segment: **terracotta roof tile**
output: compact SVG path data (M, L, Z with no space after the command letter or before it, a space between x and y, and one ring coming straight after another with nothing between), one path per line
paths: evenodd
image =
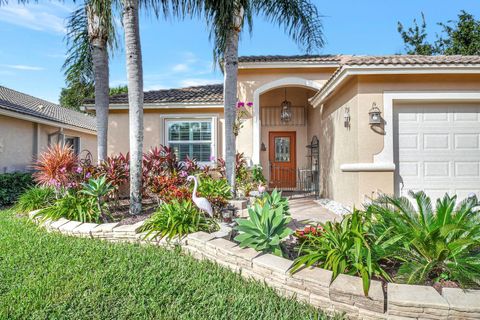
M62 107L58 105L39 98L34 97L2 86L0 86L0 109L11 111L47 120L69 125L85 129L96 131L96 122L95 117L70 109Z
M144 93L144 102L147 103L223 103L223 84L210 84L212 85L195 86L183 88L148 91ZM118 94L110 96L110 104L128 104L128 94ZM85 104L94 104L94 99L89 99L85 100Z
M342 57L341 55L293 55L289 56L279 55L261 55L257 56L243 56L239 57L239 62L242 63L270 62L304 62L335 63L339 63Z
M341 64L348 65L423 65L459 65L480 64L480 56L462 56L458 55L444 56L434 56L412 55L388 55L384 56L352 56L344 60Z

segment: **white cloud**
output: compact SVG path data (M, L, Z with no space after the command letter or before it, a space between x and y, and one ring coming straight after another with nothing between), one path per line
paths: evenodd
M23 5L15 4L11 4L0 7L0 21L12 24L26 28L39 31L45 31L63 34L66 32L65 23L65 18L71 10L71 8L67 6L51 2L47 5L35 4Z
M166 89L168 88L162 85L153 84L155 85L151 85L145 86L144 91L148 91L159 90Z
M172 71L177 72L185 72L189 70L190 69L188 64L184 63L181 63L177 64L172 67Z
M46 70L42 67L26 65L17 64L15 65L3 65L4 67L17 70L30 71L39 71Z
M182 87L197 86L205 85L210 84L218 84L220 80L212 79L192 78L189 79L185 79L180 81L180 84Z

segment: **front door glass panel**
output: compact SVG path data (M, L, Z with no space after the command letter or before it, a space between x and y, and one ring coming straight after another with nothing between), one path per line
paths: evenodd
M275 137L275 162L290 162L290 148L291 150L290 143L290 137Z

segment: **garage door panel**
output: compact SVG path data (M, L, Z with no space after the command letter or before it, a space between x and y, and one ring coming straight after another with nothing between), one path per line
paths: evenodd
M395 190L397 194L407 194L409 190L419 191L423 190L433 198L443 196L446 192L453 195L457 193L463 197L473 192L480 193L480 106L471 104L438 103L437 107L433 104L423 105L407 105L395 106L394 115L395 153L395 159L397 166L395 177Z

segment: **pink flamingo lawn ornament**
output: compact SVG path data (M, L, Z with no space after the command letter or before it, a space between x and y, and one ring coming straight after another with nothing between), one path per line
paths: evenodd
M192 200L199 209L207 213L211 217L213 217L213 210L211 205L209 201L205 198L196 196L198 184L197 178L194 176L188 176L186 181L194 181L194 187L192 195Z

